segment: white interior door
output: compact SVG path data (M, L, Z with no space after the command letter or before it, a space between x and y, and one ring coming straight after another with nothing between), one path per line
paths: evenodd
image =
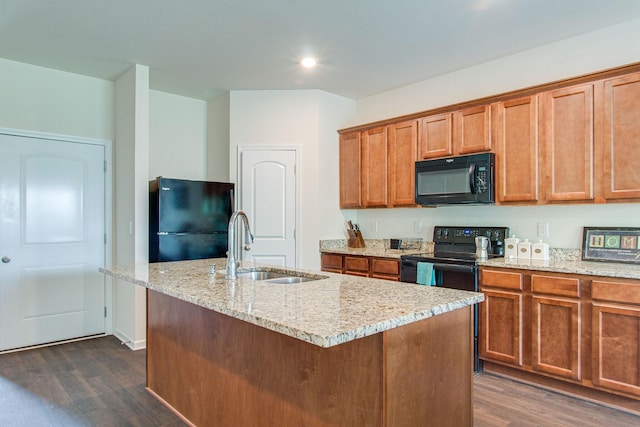
M24 136L0 135L0 265L0 351L102 333L105 331L105 300L104 277L97 269L104 265L105 253L105 147L100 145L58 141Z
M241 207L248 216L254 237L254 242L249 251L243 251L242 259L271 264L292 267L296 266L296 183L295 171L296 163L296 151L292 149L256 149L242 150L240 157L241 183L240 181Z

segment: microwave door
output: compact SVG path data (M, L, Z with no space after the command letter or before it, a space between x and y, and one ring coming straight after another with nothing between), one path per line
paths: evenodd
M475 180L476 174L476 165L475 163L471 163L469 164L468 175L470 193L475 195L476 193L476 178Z

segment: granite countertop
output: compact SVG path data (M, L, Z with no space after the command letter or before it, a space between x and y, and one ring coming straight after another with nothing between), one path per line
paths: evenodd
M498 258L478 262L480 266L519 269L573 274L597 276L634 279L640 279L640 265L605 262L584 261L574 258L553 257L548 261Z
M303 276L323 276L323 279L294 284L279 284L245 279L227 280L222 273L210 274L210 268L213 264L218 271L225 269L226 258L145 264L132 267L116 267L99 269L103 273L238 319L323 347L330 347L484 301L484 295L479 293L322 272L294 269L297 274ZM243 262L238 271L254 268L277 271L283 268Z
M342 239L336 239L332 240L320 240L320 253L332 253L350 255L389 258L399 258L403 255L422 253L433 253L433 242L422 242L416 247L404 249L389 249L384 245L389 239L369 239L365 240L365 247L361 248L351 248L346 245L346 240Z

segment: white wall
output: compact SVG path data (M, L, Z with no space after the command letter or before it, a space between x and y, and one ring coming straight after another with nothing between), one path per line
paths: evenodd
M207 103L204 101L162 92L150 90L149 103L149 179L153 179L159 176L170 178L201 180L206 180L207 146Z
M351 125L360 124L417 112L553 81L603 70L640 61L640 19L527 51L360 100L357 104L357 117ZM640 204L619 204L597 205L581 205L518 207L478 206L405 209L384 209L343 211L344 217L355 218L360 223L365 238L420 237L431 240L434 225L484 225L509 226L514 233L524 238L537 239L537 221L550 222L550 237L545 239L552 247L581 248L582 226L640 226ZM421 233L414 232L414 224L417 220L423 222L424 228ZM372 231L377 221L378 232Z
M207 106L207 123L208 127L207 144L207 180L221 182L230 182L229 164L230 136L229 138L230 126L230 93L226 93L209 100Z
M297 265L303 268L319 269L318 241L325 234L339 233L342 226L342 219L339 213L337 197L338 187L337 129L343 126L354 112L354 101L316 90L304 91L232 91L230 95L230 149L229 164L231 181L237 182L237 146L263 145L299 147L299 162L297 170L300 187L297 192L299 196L300 228L297 232L299 255Z
M114 141L114 82L79 75L21 63L0 58L0 127L10 128L100 139Z

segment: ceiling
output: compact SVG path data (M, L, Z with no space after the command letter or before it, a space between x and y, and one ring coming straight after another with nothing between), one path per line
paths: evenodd
M473 65L640 17L640 1L634 0L211 0L0 0L0 57L7 59L114 81L133 64L147 65L150 71L150 85L152 89L206 100L229 90L258 90L319 89L353 99L358 99ZM303 69L297 62L305 55L315 55L320 63L313 69Z

